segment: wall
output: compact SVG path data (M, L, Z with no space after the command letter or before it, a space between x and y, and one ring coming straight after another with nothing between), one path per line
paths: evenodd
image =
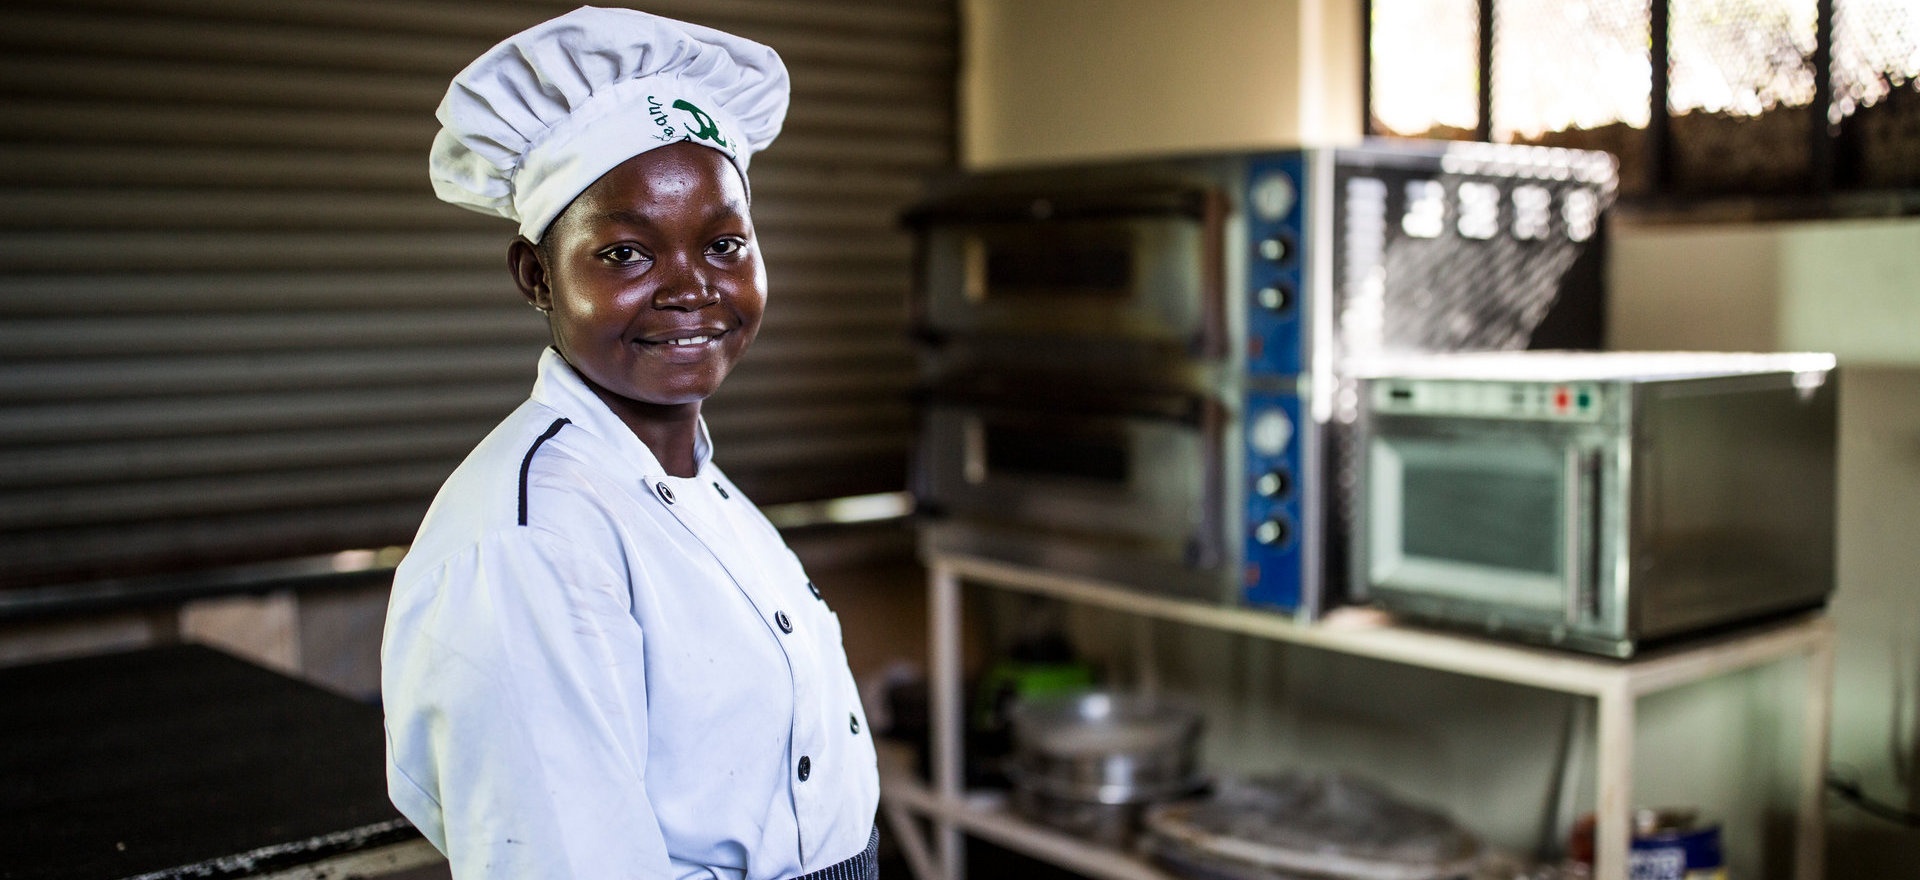
M1688 225L1616 223L1610 324L1615 346L1645 348L1693 347L1714 350L1833 350L1849 364L1920 366L1920 219L1877 219L1789 223Z
M1097 157L1197 151L1290 142L1343 142L1357 139L1361 128L1359 86L1361 46L1358 3L1339 0L1191 0L1177 4L1142 0L965 0L961 104L962 164L976 168Z
M1920 802L1920 571L1920 326L1920 219L1757 225L1616 224L1610 271L1612 345L1634 349L1832 350L1842 362L1838 591L1830 607L1839 631L1832 764L1857 774L1871 794L1912 809ZM1357 59L1351 82L1302 75L1288 67L1309 34L1335 31L1332 0L1308 16L1300 4L1205 0L1169 17L1165 5L1125 2L1069 4L973 1L966 4L962 161L973 167L1294 143L1341 128L1330 108L1310 122L1297 95L1309 84L1357 109ZM1203 747L1212 766L1231 773L1303 768L1359 771L1419 800L1444 806L1495 844L1526 851L1557 832L1543 826L1565 733L1580 710L1576 701L1522 689L1168 625L1149 627L1162 686L1204 697L1210 725ZM1657 695L1641 705L1635 799L1645 803L1705 805L1727 821L1731 877L1785 876L1803 670L1790 664ZM1920 833L1899 829L1830 798L1830 877L1920 877ZM1127 682L1138 662L1136 623L1116 615L1074 608L1068 628L1080 646ZM1000 621L1032 614L1019 599L979 591ZM1572 780L1580 810L1592 801L1591 772Z

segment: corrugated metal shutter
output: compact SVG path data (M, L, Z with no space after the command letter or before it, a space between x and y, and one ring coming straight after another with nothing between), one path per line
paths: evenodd
M503 270L510 225L435 202L423 169L436 105L451 75L490 44L573 4L367 0L74 0L7 4L0 20L0 585L43 583L407 542L440 481L487 429L525 396L546 331ZM954 13L951 1L669 0L645 8L762 40L780 51L794 75L794 100L783 138L754 162L755 207L773 294L757 346L707 410L724 467L762 503L896 489L904 482L911 363L903 323L912 246L893 220L926 173L952 164Z

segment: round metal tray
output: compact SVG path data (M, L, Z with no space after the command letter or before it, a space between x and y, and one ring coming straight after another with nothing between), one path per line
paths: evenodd
M1183 874L1215 880L1291 880L1298 878L1337 878L1341 880L1452 880L1473 874L1481 847L1474 838L1440 814L1401 802L1371 784L1341 776L1290 775L1265 779L1224 781L1208 799L1153 806L1144 815L1148 850Z

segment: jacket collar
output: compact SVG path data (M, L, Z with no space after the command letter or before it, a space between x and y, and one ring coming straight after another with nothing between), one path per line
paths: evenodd
M548 346L541 355L536 381L531 396L534 401L553 410L612 449L623 460L629 462L643 475L665 476L666 472L651 451L610 409L554 348ZM698 420L695 444L696 475L706 471L712 456L712 444L703 416Z

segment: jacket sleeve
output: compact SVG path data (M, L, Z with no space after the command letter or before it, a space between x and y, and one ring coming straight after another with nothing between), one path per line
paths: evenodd
M383 690L388 738L389 789L396 806L448 857L456 880L500 878L648 878L669 876L669 859L645 786L648 724L643 632L629 610L629 585L605 557L569 545L565 538L538 529L513 526L395 588L383 648Z

